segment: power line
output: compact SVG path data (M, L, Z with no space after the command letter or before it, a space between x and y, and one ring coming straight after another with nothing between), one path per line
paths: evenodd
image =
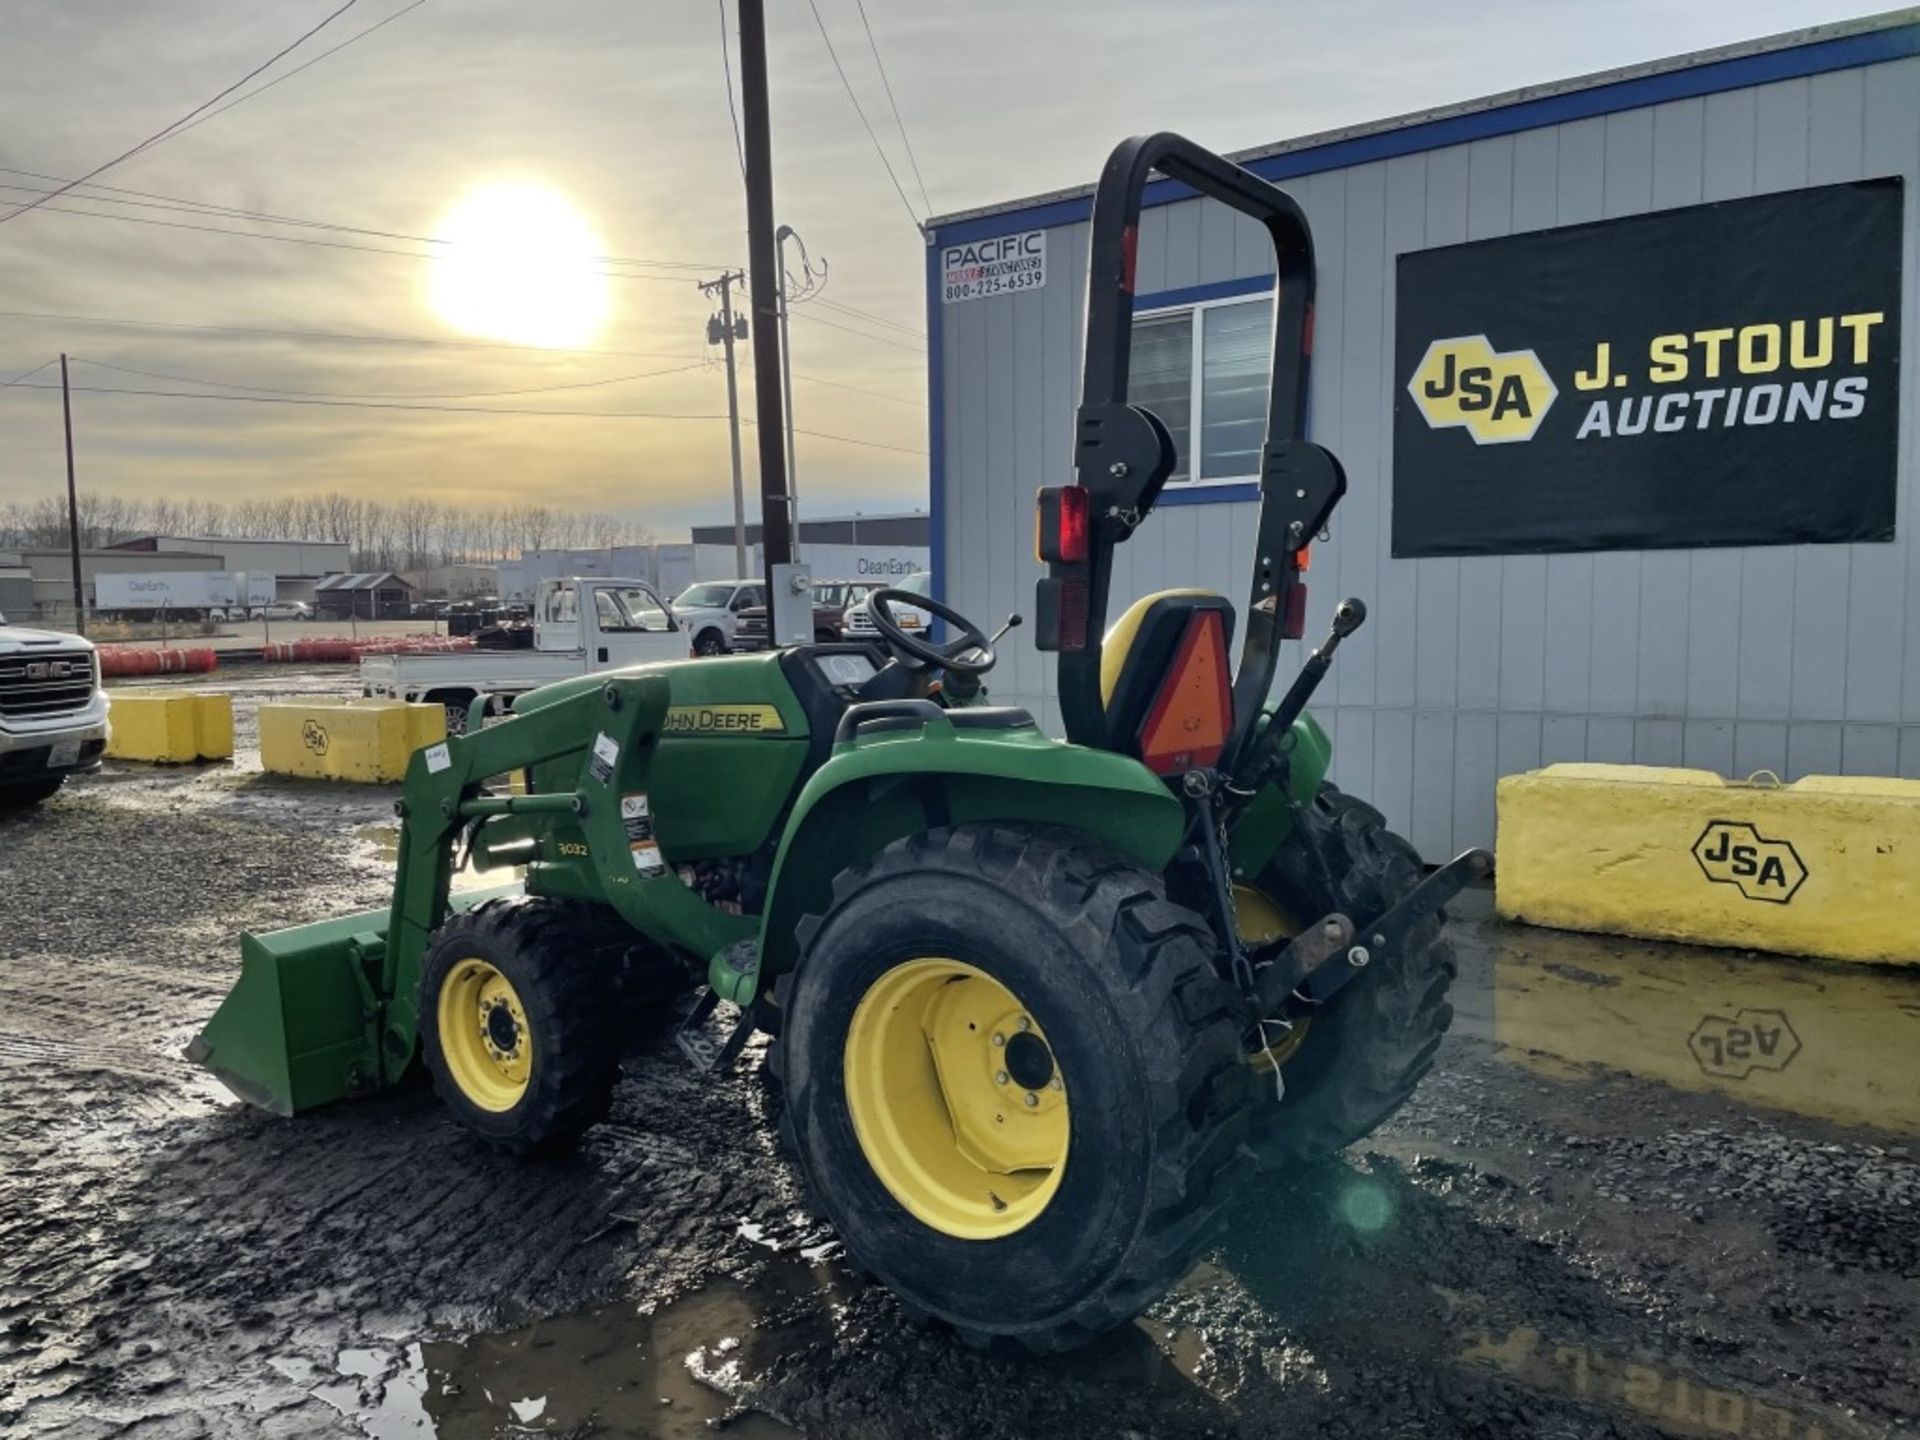
M911 167L923 199L926 213L930 216L933 208L909 137L864 7L864 0L854 0L868 39L870 48Z
M76 194L71 197L74 202L115 205L193 215L214 219L241 219L292 227L457 248L460 242L437 237L289 216L115 186L86 185L85 190L113 192L105 195ZM591 254L578 257L603 264L702 274L714 267L707 262L673 261L611 255ZM58 183L62 177L0 165L0 172ZM77 211L51 207L56 213L83 214L93 218L130 219L110 212ZM0 188L50 196L58 191L42 191L37 187L0 183ZM252 238L273 239L287 238L242 231L215 230L210 233L236 234ZM383 250L378 253L410 255L416 252ZM139 199L123 199L119 196L133 196Z
M245 395L224 395L143 389L72 385L73 392L81 393L235 403L274 404L319 407L551 418L620 419L675 421L726 421L726 415L705 413L554 410L512 407L491 407ZM926 451L832 433L797 429L795 433L812 438L925 458ZM57 391L62 387L48 384L19 384L22 391ZM757 423L743 416L742 423Z
M161 141L260 74L354 6L359 0L344 0L343 4L264 62L181 118L128 150L88 172L61 189L0 216L0 225L42 205L45 201L89 180Z
M253 99L390 24L424 4L427 0L414 0L400 10L251 91L237 96L225 104L173 129L165 138L172 139L241 104Z
M154 217L79 209L58 205L46 205L43 212L65 214L238 238L362 253L381 254L421 260L432 260L442 257L412 250L290 235L283 235L158 219ZM594 272L609 278L652 282L687 283L691 276L675 274L656 274L611 268L595 263ZM616 263L630 265L660 264L678 269L682 262L657 262L627 260ZM406 237L420 239L424 244L450 245L457 243L428 237ZM127 203L80 196L74 198L101 203ZM349 227L328 226L323 228L344 230ZM591 261L600 257L580 257ZM11 216L0 216L1 223ZM0 187L22 189L27 187Z
M834 47L818 7L817 0L807 0L832 62L862 124L874 146L876 152L893 186L916 229L921 229L921 218L915 211L894 170L876 133L867 118Z
M661 352L584 348L568 349L496 341L462 340L365 332L339 332L238 326L0 309L0 317L129 329L152 329L189 334L231 334L250 338L303 340L324 343L380 345L465 350L502 350L554 356L590 356L610 358L683 360L694 362L689 368L709 364L708 358ZM909 398L796 371L797 380L866 395L896 403L924 407L925 398Z
M925 332L916 328L881 315L836 301L827 300L816 295L799 299L794 302L817 305L847 316L864 320L918 339L925 339Z
M924 347L863 331L816 313L808 309L795 309L794 318L803 319L875 342L924 356Z
M154 371L94 360L73 354L70 360L97 368L169 382L269 395L348 400L457 400L496 398L603 387L710 368L706 359L669 368L588 381L565 382L550 385L478 392L395 394L388 392L344 392L304 390L230 383L201 377Z
M736 147L736 156L743 179L745 174L744 148L741 136L738 113L735 102L726 23L725 0L715 0L720 26L721 49L726 96Z
M17 385L57 362L57 357L52 357L14 377L13 379L0 384L0 390L4 390Z

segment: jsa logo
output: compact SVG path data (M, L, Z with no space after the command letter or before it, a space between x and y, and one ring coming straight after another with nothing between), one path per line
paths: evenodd
M1434 428L1464 427L1477 445L1511 443L1532 439L1558 394L1556 386L1532 350L1497 352L1484 334L1432 341L1408 383L1408 390L1427 423Z
M1735 885L1746 898L1788 904L1809 874L1790 841L1766 839L1749 823L1715 819L1707 825L1693 847L1693 854L1709 881Z

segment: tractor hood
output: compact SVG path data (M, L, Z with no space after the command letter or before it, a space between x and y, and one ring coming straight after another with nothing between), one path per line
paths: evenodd
M93 644L83 638L72 634L0 624L0 654L47 649L71 650L76 649L93 650Z

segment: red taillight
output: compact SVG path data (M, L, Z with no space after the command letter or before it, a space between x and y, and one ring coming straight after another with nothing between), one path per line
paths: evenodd
M1042 488L1037 494L1035 557L1043 563L1085 563L1089 552L1089 494L1085 488L1078 486Z
M1173 662L1139 731L1140 759L1156 773L1166 775L1211 765L1219 760L1231 730L1232 709L1223 615L1217 610L1196 612L1190 617Z

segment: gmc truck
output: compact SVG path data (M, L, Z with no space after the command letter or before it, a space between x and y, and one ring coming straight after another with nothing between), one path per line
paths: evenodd
M79 636L11 626L0 615L0 810L34 805L54 795L69 775L98 769L108 738L108 708L93 645Z

